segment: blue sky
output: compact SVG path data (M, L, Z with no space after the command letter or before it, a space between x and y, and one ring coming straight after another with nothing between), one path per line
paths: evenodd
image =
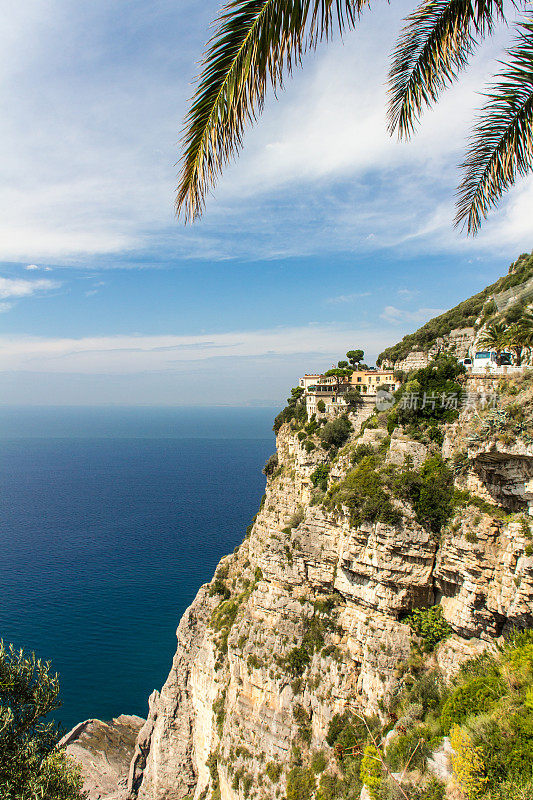
M401 145L386 136L384 114L387 59L407 3L377 3L355 32L320 48L289 81L277 100L270 96L259 124L247 133L243 155L225 171L200 222L186 228L172 216L179 132L200 55L219 5L215 2L114 0L82 4L73 0L29 0L6 11L7 23L0 34L0 79L3 126L0 134L1 198L0 243L0 404L164 404L278 404L301 372L327 368L349 348L363 347L370 362L383 347L497 278L520 252L531 249L532 179L521 180L473 241L452 230L453 195L468 128L481 101L477 91L489 77L509 32L505 30L483 47L459 86L447 93L439 107L425 116L418 137Z

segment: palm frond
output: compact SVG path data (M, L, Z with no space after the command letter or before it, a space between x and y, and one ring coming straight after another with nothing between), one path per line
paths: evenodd
M397 129L400 138L407 138L412 134L424 108L437 100L440 92L454 81L465 66L475 47L485 36L491 34L496 20L503 20L503 0L424 0L418 8L408 16L394 52L389 77L388 127L391 134Z
M483 220L505 191L515 182L517 175L524 176L533 169L533 12L529 12L527 17L518 25L518 39L515 45L509 49L505 69L498 76L498 80L487 95L488 99L475 126L465 161L461 166L464 170L464 177L460 185L455 224L466 226L468 232L476 234Z
M368 4L369 0L230 0L223 10L203 61L196 91L186 118L182 140L184 152L182 160L176 205L177 213L183 212L188 220L201 214L207 193L225 165L241 148L245 126L261 113L268 82L275 88L283 85L283 75L299 63L305 50L316 46L319 41L330 36L336 21L339 31L353 27L362 7Z

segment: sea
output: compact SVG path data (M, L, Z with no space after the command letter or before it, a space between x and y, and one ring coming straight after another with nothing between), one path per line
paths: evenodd
M51 663L60 678L62 705L54 717L66 729L89 717L107 720L122 713L146 716L148 694L162 686L169 672L175 648L175 631L180 618L202 584L211 579L218 560L239 545L258 507L266 483L260 469L275 447L272 424L277 408L1 408L0 413L0 638Z

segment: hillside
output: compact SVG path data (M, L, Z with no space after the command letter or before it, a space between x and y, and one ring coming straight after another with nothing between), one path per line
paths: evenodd
M276 422L277 448L265 465L266 489L258 511L237 549L220 561L211 582L202 587L178 625L176 651L166 684L149 698L149 717L139 733L126 789L93 795L113 800L363 800L532 800L533 796L533 478L533 370L504 377L468 377L455 358L440 354L434 362L411 373L388 410L361 410L338 416L307 416L298 391ZM519 285L531 271L532 258L517 261L508 278L494 284L502 292ZM429 403L410 403L412 396L435 398Z
M460 303L455 307L431 320L414 333L406 335L400 342L386 349L378 356L377 363L381 364L384 360L394 363L402 360L412 351L420 350L427 352L438 338L446 337L453 330L480 326L502 315L492 300L493 296L517 287L533 278L533 253L521 255L509 268L508 274L502 277L479 293ZM507 322L515 321L524 305L524 301L519 301L505 309L503 316Z

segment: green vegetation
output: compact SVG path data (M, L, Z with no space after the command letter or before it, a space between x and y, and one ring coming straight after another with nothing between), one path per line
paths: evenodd
M294 677L300 676L308 667L315 652L319 651L324 647L326 631L335 629L334 614L332 605L324 614L324 609L317 608L315 604L312 615L304 617L302 623L303 630L301 644L291 649L285 657L277 659L281 666Z
M311 481L314 486L321 489L323 492L327 492L327 486L330 469L330 464L319 464L310 476Z
M273 784L278 782L282 772L282 766L277 762L271 761L266 764L266 773Z
M326 423L319 432L319 435L323 448L330 449L341 447L347 440L352 430L352 426L345 414L337 418Z
M436 426L442 422L450 422L457 419L464 388L456 381L458 377L465 372L465 368L453 357L439 356L426 367L410 372L408 381L402 385L395 395L396 402L388 417L388 428L390 433L398 425L407 426L407 432L417 428L425 430L429 438L439 439L442 435Z
M264 466L262 471L264 475L268 477L272 475L278 468L278 454L274 452L267 460Z
M60 707L58 675L51 673L51 664L37 659L34 654L28 655L0 641L0 793L3 800L32 800L39 798L54 800L72 800L83 797L80 770L64 752L54 749L60 734L55 723L45 721L46 717Z
M347 473L344 479L331 487L324 501L325 506L330 508L345 506L350 509L351 521L354 526L364 521L369 522L381 521L393 525L399 524L402 518L401 512L394 508L389 495L384 488L383 476L378 468L378 458L374 455L368 455L363 457L355 467Z
M286 800L309 800L315 788L315 776L312 769L301 766L294 766L290 771L288 775L287 782Z
M378 365L385 359L394 362L404 359L410 351L419 349L427 351L434 343L437 338L445 336L455 329L473 326L475 321L483 312L486 303L489 314L491 310L488 306L491 296L521 284L533 276L533 254L524 253L520 256L512 266L513 271L471 298L459 304L450 310L431 320L414 333L406 336L397 344L384 350L379 356L377 361Z
M304 393L303 387L295 387L291 389L291 395L287 400L287 405L275 418L273 429L276 435L284 423L294 421L301 425L307 420L307 416L305 402L301 401Z
M417 521L435 533L439 533L442 527L448 520L452 512L454 492L452 472L440 455L429 456L419 470L403 470L393 482L393 491L396 496L406 500L411 504L415 512Z
M411 627L415 634L423 639L423 647L425 651L429 652L433 650L438 643L452 634L452 629L442 615L442 608L439 604L426 609L414 609L411 615L405 620Z

